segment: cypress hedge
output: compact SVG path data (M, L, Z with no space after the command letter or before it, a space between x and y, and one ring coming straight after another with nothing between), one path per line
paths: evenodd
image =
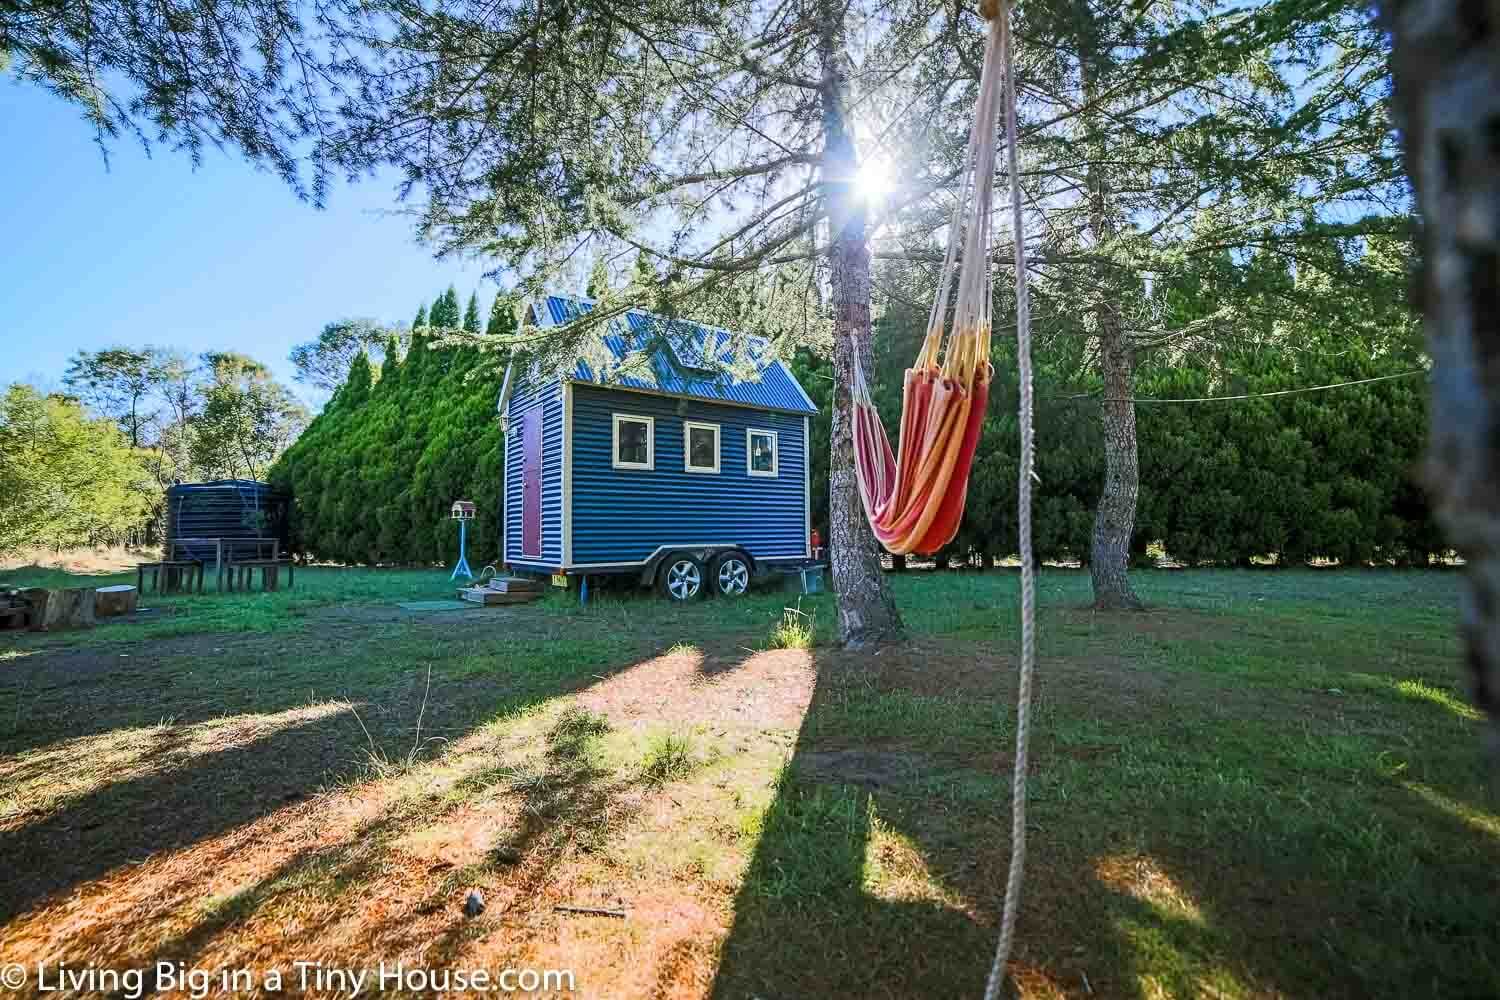
M471 348L434 348L428 335L416 330L405 358L398 360L397 344L388 344L378 380L366 357L358 357L346 382L270 472L270 481L293 491L292 542L296 550L320 560L361 564L429 565L456 561L459 531L447 518L452 500L475 500L480 512L468 529L470 563L475 566L499 559L503 442L494 408L498 387L493 358ZM458 312L451 289L432 309L440 320L447 311ZM498 312L491 320L491 332L509 332Z
M1140 493L1134 550L1144 560L1148 543L1160 542L1171 557L1184 563L1245 565L1271 557L1284 566L1319 557L1354 563L1424 564L1446 548L1413 476L1425 433L1425 385L1422 377L1406 377L1319 392L1191 404L1143 403L1138 407ZM436 347L418 330L404 360L390 344L379 379L362 357L326 408L273 468L271 480L294 491L294 544L319 559L368 564L444 564L456 558L457 532L446 516L452 499L474 499L482 512L469 531L473 559L498 559L503 443L493 408L499 381L474 349ZM1080 369L1067 341L1042 348L1037 359L1037 473L1034 532L1039 559L1086 560L1103 472L1096 387L1067 374ZM960 534L939 560L981 565L1014 552L1017 442L1015 368L1003 338L997 338L995 383ZM1164 399L1249 395L1397 374L1412 364L1404 359L1297 361L1270 353L1218 360L1229 379L1187 364L1144 366L1138 374L1137 396ZM801 352L791 365L821 410L813 429L813 524L826 527L830 364ZM914 347L888 327L876 359L877 401L887 422L899 415L900 368ZM458 301L450 290L432 308L439 320L458 322ZM514 318L491 315L489 332L513 330Z

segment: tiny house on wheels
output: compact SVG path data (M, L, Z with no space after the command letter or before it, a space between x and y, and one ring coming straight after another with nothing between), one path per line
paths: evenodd
M689 600L708 592L729 596L744 593L753 578L785 565L805 562L810 556L809 431L815 404L765 340L633 310L611 320L568 372L548 377L537 367L509 370L498 404L506 438L504 562L514 571L549 575L562 586L572 577L628 574L675 600ZM587 300L550 296L529 306L528 322L543 327L565 324L593 306Z

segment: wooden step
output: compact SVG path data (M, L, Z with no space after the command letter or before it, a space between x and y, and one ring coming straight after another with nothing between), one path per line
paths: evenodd
M543 595L540 590L532 591L503 592L485 587L458 588L457 595L463 600L487 606L492 605L527 603L540 599Z
M544 591L544 586L541 581L524 577L496 577L486 582L483 586L488 589L503 593L540 593Z

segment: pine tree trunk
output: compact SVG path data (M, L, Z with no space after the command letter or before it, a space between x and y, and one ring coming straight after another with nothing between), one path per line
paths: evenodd
M1142 606L1128 579L1130 547L1139 489L1139 476L1135 412L1133 398L1134 353L1117 304L1110 298L1111 268L1101 260L1099 285L1105 297L1096 308L1103 394L1101 410L1105 464L1105 478L1094 524L1090 558L1090 569L1096 609L1138 609ZM1085 174L1090 201L1090 226L1096 247L1108 245L1115 235L1117 222L1104 170L1092 165ZM1090 72L1098 50L1093 21L1089 19L1080 38L1080 81L1087 105L1095 99ZM1092 115L1085 115L1085 124L1093 132Z
M857 167L852 141L844 118L843 99L847 92L843 35L844 5L823 0L820 51L824 76L820 90L826 143L822 167L824 188L830 219L830 277L832 297L835 388L833 402L830 467L829 550L833 586L836 596L839 642L847 648L861 648L902 637L902 623L883 574L876 541L863 511L855 470L852 431L852 374L856 363L868 364L870 356L870 265L865 208L852 197L851 182Z
M1101 409L1106 476L1094 523L1090 563L1095 608L1105 609L1137 609L1143 606L1131 587L1128 577L1130 546L1138 496L1139 475L1133 386L1134 356L1117 309L1107 302L1098 309L1101 371L1103 378Z
M1475 703L1490 716L1489 738L1494 759L1500 762L1500 221L1500 156L1496 155L1496 122L1500 120L1500 38L1491 19L1475 15L1494 12L1494 5L1450 3L1385 4L1392 37L1392 66L1399 123L1422 219L1423 273L1413 289L1423 311L1433 368L1430 436L1423 474L1445 532L1464 558L1467 590L1461 605L1462 629Z

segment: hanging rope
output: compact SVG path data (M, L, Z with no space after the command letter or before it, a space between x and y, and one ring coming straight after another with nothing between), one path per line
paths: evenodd
M1012 795L1011 855L998 943L985 991L986 1000L998 996L1012 944L1024 872L1026 784L1032 680L1035 656L1035 573L1031 528L1033 468L1033 383L1023 209L1019 184L1014 66L1008 0L980 0L980 12L989 22L976 109L959 190L948 232L948 245L922 348L904 380L899 452L895 455L872 400L864 370L866 360L856 352L852 365L853 433L857 478L866 515L877 538L893 554L935 552L954 538L963 513L969 472L983 420L993 368L990 361L992 279L989 251L997 141L997 113L1003 106L1015 260L1020 441L1018 505L1021 566L1022 643ZM947 325L948 304L956 286L951 332Z
M1021 896L1026 846L1026 793L1032 680L1035 666L1035 562L1033 556L1031 513L1034 450L1033 421L1033 382L1031 356L1029 302L1022 203L1018 177L1017 120L1013 58L1008 0L982 0L981 11L998 25L1003 81L1006 150L1013 232L1016 290L1020 452L1018 475L1018 514L1021 569L1021 659L1017 701L1016 743L1012 781L1012 814L1011 853L998 944L985 989L985 1000L995 1000L1004 980L1006 962L1010 955Z

